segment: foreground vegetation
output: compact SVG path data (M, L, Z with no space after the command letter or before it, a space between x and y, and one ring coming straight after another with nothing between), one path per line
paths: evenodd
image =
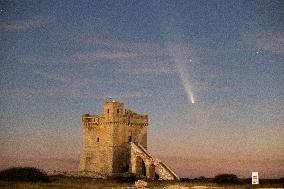
M7 170L0 172L0 188L5 189L45 189L49 188L60 189L79 189L114 188L135 188L134 184L137 179L133 178L117 178L101 179L97 179L78 177L69 177L61 175L55 176L49 176L47 181L46 178L46 173L37 169L33 168L15 168ZM238 179L235 175L227 174L221 174L223 175L218 175L214 178L208 178L202 177L194 179L182 178L180 182L174 181L161 181L157 180L151 181L147 181L148 183L147 188L166 188L170 189L187 188L213 188L217 189L226 188L230 189L243 188L243 189L252 188L250 184L251 180L249 179ZM268 179L264 180L260 180L260 184L257 188L284 188L284 179Z
M31 167L27 167L21 168L23 167L19 167L15 168L12 168L4 170L0 172L0 180L15 181L21 181L40 182L49 182L49 178L47 174L43 171L40 170L36 168Z

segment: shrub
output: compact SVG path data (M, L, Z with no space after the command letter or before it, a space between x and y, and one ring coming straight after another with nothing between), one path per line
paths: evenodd
M0 172L0 180L17 181L23 181L40 182L48 182L49 180L49 178L46 173L36 168L28 167L19 167L15 168L12 168L4 170Z
M251 184L252 180L251 178L245 178L240 180L242 181L241 182L245 184Z
M192 179L184 177L182 177L181 176L180 181L185 182L191 182L192 180Z
M222 184L239 184L240 182L237 176L233 174L220 174L216 176L215 176L213 180L215 183Z
M206 178L205 176L201 176L197 178L194 178L193 181L195 182L199 182L203 183L207 182L211 182L213 180L210 178Z

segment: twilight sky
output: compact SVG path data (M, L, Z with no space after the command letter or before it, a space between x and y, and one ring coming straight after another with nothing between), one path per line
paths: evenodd
M224 0L204 1L145 1L73 1L69 0L43 1L22 1L0 0L0 59L0 126L0 170L12 166L38 166L44 169L77 170L82 143L81 114L86 113L98 114L102 112L104 101L111 97L116 100L124 102L126 107L140 113L148 114L150 123L148 130L148 148L152 154L167 162L179 175L193 178L200 176L214 176L219 173L232 173L242 177L249 177L252 171L260 171L260 177L278 178L284 175L284 11L284 2L280 0L270 1L239 0L231 1Z

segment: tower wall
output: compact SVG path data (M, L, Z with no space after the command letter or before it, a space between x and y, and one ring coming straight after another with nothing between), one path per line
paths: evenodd
M123 122L121 122L114 125L114 130L115 136L114 134L113 161L113 171L114 173L118 173L127 172L129 168L130 152L128 145L128 125Z
M83 115L82 119L83 135L83 148L80 160L80 164L79 171L91 172L100 173L98 174L108 175L112 173L112 166L110 162L114 161L113 160L113 127L107 124L99 123L100 118L96 116L89 116L91 115L85 116Z

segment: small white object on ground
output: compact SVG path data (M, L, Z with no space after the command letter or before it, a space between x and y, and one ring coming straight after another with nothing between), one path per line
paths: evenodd
M163 188L166 189L189 189L189 187L187 187L179 185L170 185Z
M191 187L191 189L208 189L208 187L206 186L195 186Z
M135 186L139 188L142 188L147 187L147 182L142 180L139 180L135 182Z

